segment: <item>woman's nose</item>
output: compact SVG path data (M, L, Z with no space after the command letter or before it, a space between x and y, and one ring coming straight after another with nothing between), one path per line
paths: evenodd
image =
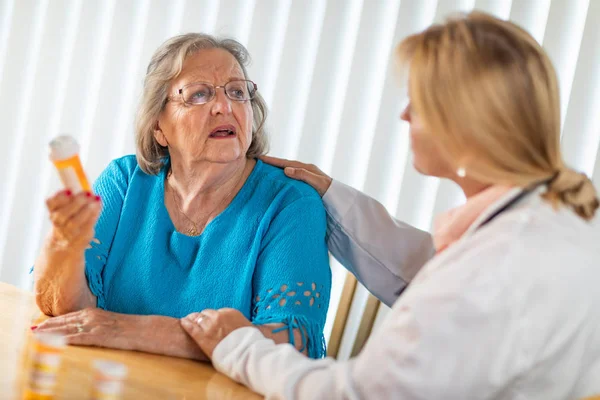
M231 100L226 96L224 88L216 88L215 96L212 102L211 113L214 115L219 114L226 114L231 112Z

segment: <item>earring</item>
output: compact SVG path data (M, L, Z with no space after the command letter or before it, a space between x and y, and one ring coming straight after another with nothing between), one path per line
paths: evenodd
M461 177L462 178L466 177L466 171L464 167L459 167L456 172L457 176Z

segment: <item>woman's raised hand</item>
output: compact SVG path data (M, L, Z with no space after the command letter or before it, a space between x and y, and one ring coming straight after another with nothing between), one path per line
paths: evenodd
M46 201L46 205L50 214L50 219L52 223L52 229L51 236L53 242L63 247L75 250L84 250L92 240L95 234L94 227L101 211L101 204L100 197L96 196L89 192L83 192L76 194L72 194L68 189L57 193Z

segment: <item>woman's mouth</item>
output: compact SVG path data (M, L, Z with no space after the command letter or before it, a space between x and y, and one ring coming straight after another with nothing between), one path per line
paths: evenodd
M236 136L236 128L230 125L226 125L224 126L220 126L212 130L210 134L209 133L209 138L221 139L226 138L232 138Z

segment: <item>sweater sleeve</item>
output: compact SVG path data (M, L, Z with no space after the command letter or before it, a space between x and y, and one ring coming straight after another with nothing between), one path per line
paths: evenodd
M111 162L94 183L93 188L94 192L101 197L102 205L102 210L95 227L95 236L85 253L85 273L90 290L97 298L97 307L105 309L105 297L103 277L104 268L109 255L115 234L120 218L124 199L128 184L128 178L127 167L119 159Z
M382 204L353 188L333 179L332 185L322 198L327 212L327 226L329 234L328 247L333 256L347 269L372 293L387 305L391 307L400 294L425 263L435 254L431 236L427 233L395 219Z
M290 343L294 344L293 329L298 329L302 337L302 346L312 358L322 357L326 353L323 332L328 307L331 284L331 275L325 237L326 233L326 220L324 208L320 199L316 197L303 197L294 201L281 210L270 222L268 229L264 235L253 281L253 323L257 325L272 323L283 323L284 327L279 330L289 330Z

